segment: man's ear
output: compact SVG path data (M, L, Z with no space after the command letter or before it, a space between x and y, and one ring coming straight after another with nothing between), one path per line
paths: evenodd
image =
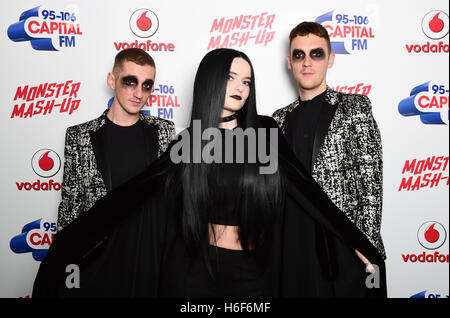
M292 70L292 66L291 57L289 54L287 57L288 69L291 70Z
M328 68L330 68L334 65L335 53L331 53L328 61Z
M113 90L115 90L115 76L113 72L109 72L107 76L107 85Z

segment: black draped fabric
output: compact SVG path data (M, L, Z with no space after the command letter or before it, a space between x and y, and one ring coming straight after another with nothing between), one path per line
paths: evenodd
M250 283L247 290L244 283L224 279L222 286L208 280L201 258L191 258L180 234L181 188L174 183L167 189L163 188L167 178L175 176L179 167L170 161L170 150L154 162L141 174L114 190L101 200L90 210L56 235L46 257L41 264L33 287L33 297L205 297L204 290L198 290L189 273L194 273L213 289L219 286L238 297L386 297L386 281L384 261L375 248L366 238L327 197L300 163L279 131L279 168L284 180L286 190L284 207L277 217L272 242L265 253L267 257L261 271L254 271L255 265L249 262L244 269L240 268L244 278L261 274L260 287ZM379 282L379 288L368 288L366 284L369 279L364 265L354 252L356 248L380 270L375 275L375 282ZM65 281L68 275L65 271L68 264L77 264L80 268L80 289L67 289ZM263 127L277 127L272 118L260 117ZM233 264L233 254L221 255L223 264ZM217 295L230 296L219 291ZM235 286L244 286L238 291ZM219 253L224 252L211 247Z

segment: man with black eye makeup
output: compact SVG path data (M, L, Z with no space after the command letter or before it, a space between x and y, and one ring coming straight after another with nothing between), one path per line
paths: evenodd
M109 109L105 110L99 118L68 128L66 132L64 173L62 191L62 199L58 211L58 230L65 227L91 207L108 192L122 184L139 173L166 150L175 132L173 122L153 116L144 115L141 111L152 91L155 78L155 63L151 56L145 51L135 48L131 48L121 51L116 55L113 70L107 75L107 84L114 92L114 99Z
M370 99L367 96L337 92L328 87L326 81L327 70L333 66L335 58L327 30L320 24L313 22L302 22L290 32L290 53L287 58L288 67L298 85L299 97L295 102L276 111L273 115L297 157L329 197L364 234L377 249L381 256L385 259L385 251L380 233L382 201L382 153L380 132L372 114ZM332 264L333 250L328 244L326 232L318 226L316 238L319 246L327 246L327 251L323 258L324 267L329 274L338 271ZM356 255L366 264L368 270L373 271L373 265L357 250Z

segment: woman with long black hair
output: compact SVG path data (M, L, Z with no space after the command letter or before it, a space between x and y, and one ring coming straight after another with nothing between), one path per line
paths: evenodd
M178 262L171 272L171 262L165 268L169 281L163 284L165 294L179 297L182 286L172 288L184 279L177 277L180 263L186 264L185 291L180 295L197 297L254 296L270 296L270 288L264 272L266 263L263 254L267 252L277 215L280 211L282 203L282 185L278 168L269 174L260 174L261 163L257 155L259 150L270 150L268 142L278 143L278 139L270 140L266 130L270 129L261 122L256 112L255 77L251 63L247 56L241 52L225 49L220 49L208 53L200 63L195 80L193 105L189 135L181 136L193 143L195 125L201 125L202 130L215 128L216 138L212 140L201 140L201 149L211 148L215 159L210 162L205 157L198 163L184 163L173 183L181 182L182 192L180 225L183 243L189 256L184 262ZM171 248L170 255L181 254L177 248ZM203 151L204 156L210 152ZM227 137L230 142L227 148ZM244 141L240 145L238 140ZM237 160L240 155L242 160Z
M34 284L33 296L154 297L359 297L386 296L384 261L377 251L364 236L327 197L302 166L284 140L273 119L257 115L255 92L255 75L250 61L244 53L229 49L218 49L207 53L200 64L195 78L191 124L161 157L144 172L110 193L80 218L57 234L40 268ZM71 263L80 268L80 288L68 288L66 268ZM355 253L355 248L367 257L377 268L370 285L364 265Z

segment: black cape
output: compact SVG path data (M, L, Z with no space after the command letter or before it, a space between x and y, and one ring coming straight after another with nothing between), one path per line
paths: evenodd
M142 173L109 193L92 208L56 234L45 258L40 265L33 287L32 298L45 297L191 297L183 292L189 261L189 255L180 234L180 221L181 203L179 186L169 190L164 187L169 170L176 166L170 161L170 148ZM272 297L386 297L386 277L384 260L367 238L331 201L301 164L279 131L278 149L279 153L278 162L285 184L285 194L284 207L277 217L271 247L267 252L267 273L270 277ZM366 272L365 265L355 254L356 248L375 266L376 274ZM71 263L79 267L79 288L67 288L74 285ZM267 128L277 128L275 121L268 117L259 116L261 125Z

